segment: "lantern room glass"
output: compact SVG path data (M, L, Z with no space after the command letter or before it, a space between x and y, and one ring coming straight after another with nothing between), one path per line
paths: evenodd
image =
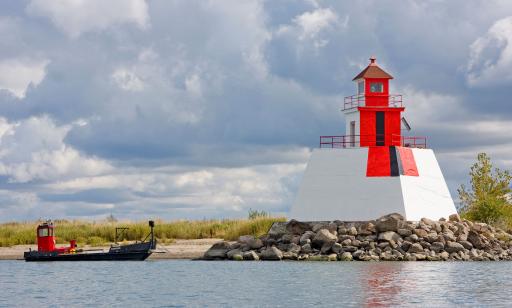
M364 94L365 90L364 89L364 81L360 81L357 83L358 87L358 94Z
M374 82L370 84L370 92L373 93L380 93L384 92L383 85L383 83L379 82Z

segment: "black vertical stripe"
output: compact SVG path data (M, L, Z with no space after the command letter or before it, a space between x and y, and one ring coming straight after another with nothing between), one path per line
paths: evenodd
M376 112L376 146L381 146L385 145L385 113L381 111L377 111L379 112Z
M391 146L389 147L390 157L390 175L393 176L399 176L399 168L398 163L396 150L395 146Z

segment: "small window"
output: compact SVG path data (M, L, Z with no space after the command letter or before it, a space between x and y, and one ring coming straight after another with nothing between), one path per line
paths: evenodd
M363 94L365 92L364 89L364 81L360 81L359 83L358 81L358 94Z
M383 83L380 82L370 83L370 92L375 93L382 93L383 91Z
M47 237L48 235L48 228L41 228L43 229L39 229L39 237Z

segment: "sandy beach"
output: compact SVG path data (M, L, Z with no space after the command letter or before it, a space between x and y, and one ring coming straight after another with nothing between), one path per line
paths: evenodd
M193 259L201 257L207 249L208 250L215 242L223 241L221 239L195 239L193 240L177 240L173 243L168 245L162 245L158 244L157 249L158 253L154 253L147 259ZM11 247L0 247L0 260L23 260L23 252L32 249L37 249L37 245L19 245ZM110 247L106 246L98 247L84 246L83 249L107 249Z

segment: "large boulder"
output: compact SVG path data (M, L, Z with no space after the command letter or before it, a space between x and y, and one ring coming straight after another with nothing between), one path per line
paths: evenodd
M397 213L394 213L383 216L376 220L375 225L376 229L380 232L391 231L397 232L397 230L403 227L405 223L405 220L403 216Z
M268 232L268 236L275 239L281 238L283 235L287 233L286 224L287 223L279 222L274 222Z
M221 242L215 243L212 247L205 252L204 257L206 259L224 259L227 257L227 253L230 249L231 251L231 246L229 242L223 241Z
M413 244L409 247L408 252L412 254L413 253L420 253L424 252L424 250L422 246L418 243L415 243Z
M478 233L472 230L468 232L467 240L476 248L479 249L484 249L486 245L485 241L482 238Z
M242 251L238 249L234 249L229 251L226 253L227 258L230 259L234 260L235 259L239 259L243 258L242 255Z
M379 234L378 239L380 241L386 241L391 243L391 242L395 243L397 241L401 238L400 235L393 231L387 231Z
M313 230L310 224L308 223L302 222L292 219L286 225L286 229L289 233L297 235L301 235L307 231Z
M246 235L244 236L240 236L238 240L239 243L241 243L246 246L250 249L259 249L264 246L264 245L261 239L255 237L250 235Z
M313 245L316 247L321 247L325 244L327 243L331 243L331 245L338 240L337 235L332 234L329 230L325 229L320 229L316 234L313 239Z
M303 234L302 234L299 241L300 245L304 245L310 242L311 242L311 237L312 239L315 235L316 234L312 231L307 231Z
M283 258L283 254L282 251L275 247L267 247L266 249L262 250L261 255L261 259L264 260L280 260Z
M445 251L449 253L457 253L461 251L464 251L464 246L459 243L455 242L452 242L448 241L445 246Z
M259 260L259 256L258 255L255 251L251 250L243 253L243 259L246 260L252 260L256 261Z
M449 215L449 221L454 222L461 222L461 219L459 215L457 214L451 214L453 215Z

